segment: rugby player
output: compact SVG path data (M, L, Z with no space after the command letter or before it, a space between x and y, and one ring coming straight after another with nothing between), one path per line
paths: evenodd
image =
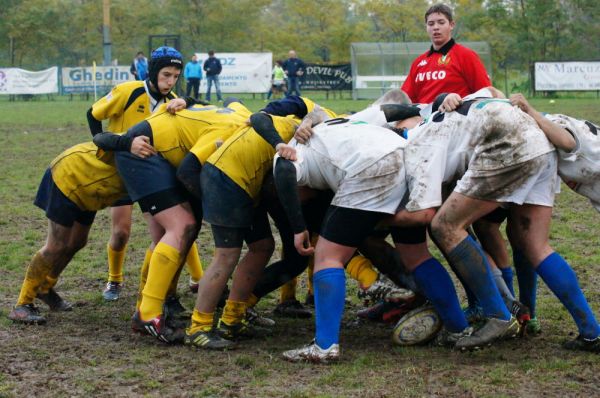
M164 103L169 103L169 111L173 112L183 109L188 105L184 99L178 98L172 91L178 79L182 64L178 62L182 60L181 54L172 47L160 47L152 52L149 67L149 77L144 81L133 81L120 84L114 87L108 94L92 105L86 114L92 136L103 132L102 120L108 120L107 131L114 133L123 133L152 114ZM103 292L103 298L108 301L118 300L122 288L123 278L123 267L127 243L131 232L132 210L131 201L127 198L114 204L111 208L111 216L112 222L111 237L107 245L108 263L109 272L106 286ZM197 284L202 274L202 267L195 243L188 255L187 262L190 273L190 289L197 288ZM175 71L171 70L167 66L175 67Z
M192 241L196 238L203 212L197 201L201 194L198 190L199 179L186 179L186 175L217 149L217 143L224 141L241 126L245 126L250 113L241 103L231 101L225 109L214 106L195 105L174 114L169 113L164 106L148 119L136 125L123 135L108 133L97 134L93 140L104 150L115 151L117 167L124 181L131 199L138 202L148 223L150 234L156 245L151 255L147 268L142 271L140 301L132 320L132 326L135 331L148 332L162 341L170 343L182 342L183 334L165 328L168 315L163 313L163 305L166 295L175 288L182 263ZM138 150L130 146L137 137L145 139L146 146ZM184 188L178 180L178 175L186 183ZM188 191L195 196L191 203Z
M126 190L116 170L112 156L106 154L99 159L96 155L98 148L91 142L76 145L66 150L54 159L46 171L38 189L34 204L44 210L48 221L48 231L46 243L33 257L28 266L16 305L7 317L16 322L42 324L47 320L33 304L36 297L44 302L54 311L69 311L73 307L60 297L53 288L60 274L76 253L86 245L89 231L97 211L110 206L126 195ZM132 141L132 146L138 148L144 141L140 138Z
M462 349L480 348L498 338L515 334L518 328L517 323L503 303L497 288L492 279L488 261L481 249L465 231L465 227L502 204L509 207L510 215L507 229L510 242L514 249L520 251L572 315L584 339L594 340L600 333L600 328L583 295L571 267L550 246L548 240L550 222L556 184L556 157L554 149L533 119L505 100L483 99L463 102L451 113L435 112L421 124L408 132L410 144L404 152L410 195L405 210L397 214L398 218L408 214L415 219L431 223L432 237L481 302L488 320L484 326L470 335L459 338L455 347ZM446 201L442 202L442 186L456 181L456 186ZM451 94L446 97L439 109L451 109L449 102L455 101ZM416 125L421 119L417 116L409 124Z

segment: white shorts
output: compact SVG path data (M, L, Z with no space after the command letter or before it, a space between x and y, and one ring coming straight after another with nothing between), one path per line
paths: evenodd
M557 173L557 157L556 152L551 152L521 163L500 169L481 171L469 169L457 183L454 191L472 198L503 203L528 204L553 207L555 194L560 183Z
M382 158L356 175L344 177L332 201L335 206L383 213L394 214L399 206L400 202L406 191L405 172L402 160L403 156L402 151L395 151Z

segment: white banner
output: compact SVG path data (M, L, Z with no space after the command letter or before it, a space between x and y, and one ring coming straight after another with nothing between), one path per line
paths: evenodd
M219 76L220 88L223 93L264 93L268 92L271 85L272 59L272 53L217 53L216 56L220 61L223 69ZM207 82L204 70L200 89L201 93L206 94ZM206 53L196 53L202 66L208 57ZM215 96L214 86L211 90L211 95Z
M66 67L62 68L62 93L65 94L87 92L94 92L94 79L95 77L97 88L97 94L102 95L110 90L116 85L130 80L134 80L133 76L130 72L130 66L96 66L95 76L92 65L88 67Z
M16 68L0 68L0 94L45 94L58 92L58 67L52 67L42 71L34 72Z
M591 90L593 91L600 90L600 62L535 62L535 90L538 91L587 91Z

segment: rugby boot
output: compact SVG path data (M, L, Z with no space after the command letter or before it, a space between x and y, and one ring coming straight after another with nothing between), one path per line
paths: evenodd
M221 320L219 320L216 332L222 337L226 339L235 341L243 339L261 338L273 334L271 329L250 324L245 320L229 325Z
M69 302L65 300L52 288L46 293L38 293L36 297L46 304L50 309L52 311L62 312L67 311L73 311L73 306Z
M293 362L298 362L305 361L303 362L321 363L325 364L328 363L338 361L340 357L340 350L338 344L332 344L328 349L323 349L317 345L314 340L306 346L296 349L285 351L282 355L284 359Z
M373 302L382 301L392 301L392 302L409 300L415 297L415 293L410 290L399 287L388 279L380 275L377 280L366 289L359 289L358 296L361 299L368 299Z
M8 315L8 318L14 322L19 323L31 324L35 324L42 325L46 323L46 318L41 315L37 307L32 304L27 304L23 305L16 305Z
M246 315L245 319L248 324L253 325L264 327L273 327L276 323L274 320L263 316L259 313L252 307L246 310Z
M299 301L295 299L291 299L278 304L273 311L275 315L282 317L295 318L308 318L312 317L312 312L308 309L303 306Z
M184 345L191 346L197 348L212 350L222 350L231 349L236 347L236 342L222 338L220 335L213 330L208 331L198 331L192 334L188 334L187 331L184 338Z
M103 291L102 295L104 300L107 301L115 301L119 299L122 288L122 284L119 282L112 282L108 281L105 288Z
M139 311L136 311L132 318L132 330L137 333L150 335L167 344L178 344L183 342L185 333L180 329L172 328L167 326L164 315L162 314L148 321L144 321L140 318Z
M567 341L563 344L563 348L571 350L585 351L597 353L600 353L600 337L591 340L587 339L580 335L576 339Z
M508 320L503 320L496 318L491 318L479 329L475 331L469 336L461 337L456 343L455 347L463 351L468 350L475 350L489 346L496 340L503 338L515 337L519 331L519 323L513 316Z
M464 337L470 336L473 332L473 328L469 326L462 331L458 332L450 332L443 326L431 343L433 346L453 348L458 340Z

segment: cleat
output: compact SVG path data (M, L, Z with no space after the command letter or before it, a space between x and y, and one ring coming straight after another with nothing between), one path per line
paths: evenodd
M393 330L392 341L396 344L402 346L408 346L424 344L434 338L441 328L442 324L440 317L431 305L425 305L412 310L400 318Z
M228 325L220 319L216 331L219 336L225 339L235 341L242 339L262 338L273 333L270 329L250 324L245 319L240 322Z
M524 336L527 331L527 325L531 318L529 308L515 299L512 303L510 310L511 313L516 319L519 324L519 335Z
M495 341L502 338L508 338L515 337L519 331L519 324L515 318L512 315L509 320L503 320L495 318L491 318L479 329L475 331L469 336L461 337L456 343L455 347L463 351L466 350L476 350L490 345Z
M41 325L46 323L46 318L41 315L37 307L32 304L27 304L23 305L16 305L8 315L8 318L14 322L18 323L33 324Z
M68 311L73 311L73 306L69 302L65 300L52 288L45 294L39 292L36 297L46 304L47 304L51 311L63 312Z
M534 317L529 320L526 325L525 329L527 334L530 335L536 335L541 333L542 331L541 325L539 321L536 317Z
M314 294L307 293L306 297L305 298L304 304L305 306L309 306L314 307Z
M181 303L178 296L174 295L166 298L163 307L165 314L168 313L170 317L180 319L188 319L192 316L191 312L186 309Z
M327 349L323 349L317 345L314 340L308 345L298 349L290 350L283 352L283 358L292 362L298 362L302 361L316 363L321 363L325 364L331 362L338 361L340 356L339 344L333 344Z
M121 290L122 288L122 283L118 282L112 282L108 281L102 295L105 301L115 301L119 299Z
M137 333L150 335L167 344L179 344L183 342L184 338L184 330L172 328L166 325L165 317L162 314L148 321L144 321L140 319L139 311L136 311L132 318L132 330Z
M303 306L299 301L295 299L291 299L278 304L273 311L275 315L282 317L295 318L308 318L312 317L312 312L308 309Z
M467 321L470 325L475 325L483 321L485 321L485 316L481 307L477 305L478 306L469 306L463 309L464 314Z
M245 319L248 324L263 327L271 327L275 326L276 322L269 318L265 317L260 314L253 308L248 308L246 311L246 315Z
M217 334L213 329L209 331L199 331L190 335L186 332L184 339L184 344L190 346L198 348L213 350L222 350L231 349L235 347L237 343L223 338Z
M357 317L375 322L396 323L400 320L400 318L412 310L424 304L425 300L422 296L416 295L412 299L402 302L389 302L381 301L373 306L359 311L357 313Z
M367 288L361 288L358 292L358 297L363 300L367 299L375 302L383 300L384 301L389 301L393 302L410 300L415 297L415 293L408 289L405 289L397 286L390 280L380 275L376 281L372 285Z
M592 340L584 338L583 336L579 335L576 339L567 341L563 344L563 348L570 350L588 351L589 352L600 353L600 336Z
M470 336L473 332L473 328L469 326L462 331L458 332L452 332L448 331L444 326L442 328L433 340L432 343L433 346L453 348L456 344L457 341L464 337Z
M194 294L198 292L199 285L199 281L196 281L194 280L190 277L188 284L188 286L191 292L192 293Z

